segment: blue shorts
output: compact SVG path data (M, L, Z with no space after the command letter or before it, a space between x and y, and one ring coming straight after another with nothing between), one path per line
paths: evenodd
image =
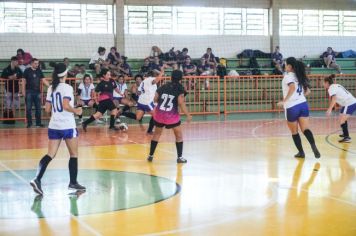
M50 129L49 127L48 132L48 137L50 140L54 140L71 139L77 137L78 137L78 132L76 128L72 129L68 129L62 130Z
M85 106L89 106L89 102L93 99L88 99L90 100L82 100L82 102L83 102Z
M300 117L309 117L309 108L307 102L303 102L287 109L286 110L286 118L289 122L293 122L297 121Z
M155 106L153 102L152 103L148 105L140 104L142 103L137 103L137 110L140 110L144 112L149 112L153 111Z
M346 106L342 107L340 111L341 114L345 114L352 115L356 110L356 103L353 104L348 106Z

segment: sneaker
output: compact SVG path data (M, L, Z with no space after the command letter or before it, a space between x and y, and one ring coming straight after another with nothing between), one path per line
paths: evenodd
M82 129L85 131L83 132L87 132L87 124L83 123L82 124Z
M304 153L299 152L293 156L296 158L305 158L305 153L303 152Z
M314 153L315 158L320 158L321 156L321 155L316 146L317 145L313 145L312 148L312 149Z
M177 159L177 163L187 163L187 160L182 157L178 157Z
M46 127L42 124L36 124L37 129L38 128L41 128Z
M115 126L112 127L109 127L109 130L118 131L121 129Z
M43 195L43 192L41 188L41 182L39 180L35 179L34 179L30 181L30 184L33 188L34 192L36 192L38 194Z
M70 183L68 186L69 191L70 190L81 191L86 191L86 188L78 183L72 184L74 183Z
M129 130L128 129L128 128L127 124L123 123L122 123L120 124L119 124L118 128L123 131Z
M78 120L78 123L81 124L83 123L83 119L82 118Z
M94 121L96 122L94 123L98 124L102 124L106 123L102 120L98 119Z
M344 134L340 134L339 137L344 138L345 137Z
M147 159L148 162L152 162L153 160L153 156L151 155L149 155Z
M147 135L153 135L153 131L147 131Z
M345 137L337 142L342 143L350 143L351 142L351 138L349 137Z
M115 122L117 123L121 123L121 122L120 118L117 118Z

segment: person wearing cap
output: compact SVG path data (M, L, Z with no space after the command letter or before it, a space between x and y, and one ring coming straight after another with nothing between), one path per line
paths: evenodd
M173 129L174 134L176 139L177 159L177 163L187 163L187 160L182 157L183 147L183 139L179 109L187 116L187 121L190 122L191 120L191 116L188 111L184 99L185 91L183 87L180 82L183 77L183 72L179 70L173 70L172 75L171 82L167 83L156 90L154 100L157 104L154 111L153 116L154 124L156 127L151 141L149 157L148 155L147 161L152 162L154 153L163 130L163 128L169 129Z
M62 140L64 140L68 149L70 155L69 164L68 164L70 180L68 187L69 190L80 191L84 191L87 189L77 182L78 166L78 133L76 126L74 115L82 115L82 108L74 108L74 96L73 87L65 83L68 71L64 63L60 63L55 65L52 77L52 85L48 88L46 100L45 111L51 114L48 130L48 135L49 141L47 154L43 156L39 163L39 164L36 176L30 183L33 188L34 192L40 195L43 195L43 191L41 187L41 180L45 172L48 165L56 155Z
M48 88L49 84L48 81L44 77L42 70L39 67L39 60L34 57L31 61L31 66L24 71L23 78L23 85L22 92L25 96L26 104L26 108L27 128L30 128L32 125L32 105L35 104L35 109L36 127L44 127L41 122L41 85L43 82Z

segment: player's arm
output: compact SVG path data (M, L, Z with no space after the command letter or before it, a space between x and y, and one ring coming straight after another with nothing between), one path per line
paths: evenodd
M278 104L279 106L283 106L285 102L286 103L289 100L294 93L296 89L295 85L296 84L292 82L288 84L289 89L287 94L285 98L284 97L283 101L279 102Z
M156 91L154 99L154 103L158 103L159 97L159 95Z
M45 111L48 113L50 113L52 109L52 107L51 102L47 101L46 100L45 107Z
M334 96L331 96L331 98L329 106L326 112L326 115L329 116L331 115L332 111L332 110L336 104L336 95L332 95Z
M164 64L161 68L161 70L159 74L152 82L152 84L155 84L161 81L164 77L163 78L164 72L164 71L166 67Z
M304 95L307 96L309 96L311 93L311 91L309 87L307 87L304 91Z
M178 104L181 110L187 117L187 122L190 122L192 118L186 106L184 98L184 94L180 94L178 98Z
M82 113L82 109L81 107L75 108L70 105L70 99L68 98L63 98L63 109L69 112L73 113L77 115L81 115Z
M50 85L47 79L46 78L42 78L42 82L45 86L49 87Z

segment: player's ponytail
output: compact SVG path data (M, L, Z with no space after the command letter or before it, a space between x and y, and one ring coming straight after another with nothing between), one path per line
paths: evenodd
M324 78L324 81L329 83L329 85L333 84L335 81L336 75L335 74L331 74L330 76Z
M58 86L60 82L60 79L65 78L67 74L67 70L66 65L62 63L59 63L54 65L54 70L52 76L52 92L54 92Z
M291 65L298 80L299 84L301 84L305 90L311 87L310 84L309 78L307 77L304 63L300 61L296 60L297 59L293 57L289 57L288 59L287 57L286 63L289 65Z

